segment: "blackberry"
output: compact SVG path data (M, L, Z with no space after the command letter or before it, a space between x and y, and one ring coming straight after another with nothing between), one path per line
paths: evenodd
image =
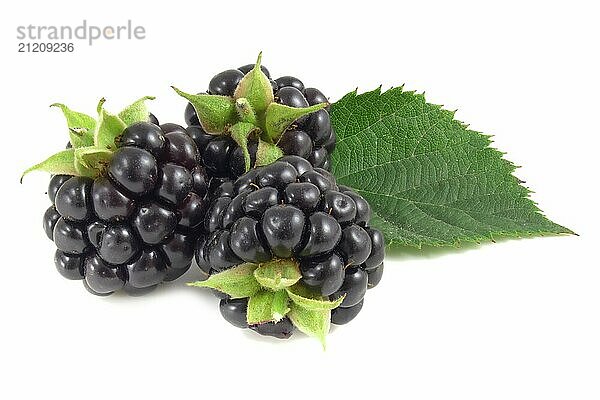
M45 233L56 244L55 265L60 274L68 279L81 280L90 292L99 295L107 295L124 288L127 293L138 294L146 292L160 283L176 279L188 270L192 262L198 227L202 225L206 209L207 177L199 163L200 157L195 142L176 124L158 125L154 116L154 123L142 120L129 124L107 146L110 151L100 150L92 146L71 148L66 152L101 154L99 161L83 159L89 169L84 169L76 163L75 174L58 174L51 177L48 192L52 204L44 214L43 225ZM73 166L62 165L64 172L73 171ZM43 163L32 169L46 170ZM78 170L83 173L77 177Z
M213 276L232 268L244 265L269 265L275 262L291 262L300 273L299 290L315 294L320 298L341 302L331 312L331 323L344 324L356 317L362 307L367 289L378 284L383 271L384 241L381 232L369 226L370 206L361 196L349 188L337 185L333 176L326 171L312 166L308 161L298 156L288 155L269 165L254 169L240 177L217 197L212 200L207 212L205 230L200 236L196 249L196 261L208 279L196 286L213 287L208 284ZM293 318L282 317L278 322L247 324L248 298L223 298L220 303L221 313L227 321L240 328L249 327L261 334L284 338L289 337L293 330Z
M336 136L331 124L328 108L328 100L318 89L306 87L300 79L290 76L284 76L273 80L268 70L262 65L260 69L264 85L268 85L270 100L286 106L305 109L322 105L322 109L314 109L313 113L296 116L285 128L271 137L265 132L264 119L261 115L262 110L252 109L256 114L256 120L250 120L259 129L247 137L248 143L239 142L228 129L239 120L245 120L244 114L231 120L219 130L211 130L198 114L197 110L203 111L204 104L198 99L203 96L212 95L227 96L238 100L240 96L240 86L244 85L243 80L250 80L255 69L255 64L249 64L235 69L226 70L214 76L210 81L206 93L194 96L178 91L178 93L189 100L184 115L188 133L195 141L204 161L208 175L223 180L235 180L249 168L243 155L247 147L250 165L265 165L256 157L260 141L264 140L277 146L283 155L297 155L310 161L313 166L329 170L331 166L330 155L335 148Z

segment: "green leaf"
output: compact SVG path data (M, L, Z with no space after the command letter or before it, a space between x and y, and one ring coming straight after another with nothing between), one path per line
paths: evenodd
M277 322L284 318L290 310L288 306L289 302L289 297L286 291L282 289L274 293L272 305L271 309L273 320Z
M273 141L278 140L282 133L296 120L301 117L322 109L327 106L327 103L321 103L305 108L296 108L273 102L267 108L265 115L265 128L267 136Z
M287 288L287 293L290 299L296 304L306 309L315 311L324 310L331 310L338 307L343 302L345 295L342 296L334 301L330 301L325 297L324 297L319 294L312 291L303 285L299 283L291 287Z
M254 325L274 321L272 309L273 306L274 292L267 290L260 290L249 298L247 309L247 321L249 325Z
M257 293L261 288L259 284L254 277L253 272L259 266L251 263L244 263L216 274L211 275L207 280L188 283L189 286L212 288L229 295L233 298L241 298L250 297Z
M234 94L234 98L237 99L246 98L256 113L261 113L265 111L267 107L274 99L273 90L268 77L262 72L261 66L262 52L258 56L258 57L253 69L244 76L236 88Z
M261 286L276 291L281 290L293 285L301 279L301 275L298 264L297 262L291 259L276 259L260 265L254 272L254 276Z
M94 139L94 145L99 148L115 150L117 147L114 140L122 134L127 125L119 118L121 117L108 113L103 106L105 99L101 99L98 105L98 121L95 128Z
M69 129L70 141L72 146L76 148L79 147L89 146L93 145L93 134L96 122L94 118L88 115L69 109L66 105L59 103L55 103L50 106L53 107L57 107L62 111L67 123Z
M276 145L268 143L260 139L258 142L255 165L256 167L268 165L274 162L280 158L284 155L282 149Z
M382 93L379 89L359 95L355 92L351 92L331 106L331 120L337 135L336 149L332 158L333 171L339 183L352 187L369 201L373 211L372 224L382 230L389 245L420 245L455 246L464 241L477 242L503 236L512 237L549 234L574 233L568 229L549 221L529 198L529 192L513 174L516 166L503 158L503 154L491 147L489 137L468 129L466 125L454 119L454 113L426 102L424 96L397 87Z
M290 319L294 326L304 333L319 340L325 351L326 343L326 337L330 329L330 322L331 314L330 310L310 310L302 307L294 303L290 303L290 311L287 315Z
M227 96L223 96L203 94L194 95L186 93L173 86L171 87L181 96L188 100L193 106L196 111L200 122L203 128L207 133L214 134L220 134L226 131L227 127L234 124L237 119L237 113L234 99Z
M139 99L132 104L127 107L118 114L118 117L128 126L134 123L139 122L147 122L149 119L149 112L145 102L148 100L154 100L155 97L150 96L146 96Z
M24 176L33 171L44 171L53 174L76 175L77 171L75 169L75 149L71 148L57 153L51 156L45 160L31 167L24 171L20 179L22 181Z
M231 136L234 140L239 146L242 150L244 158L246 172L250 169L251 165L251 159L250 154L248 148L248 137L253 131L257 129L253 124L245 122L238 122L231 127L230 132Z

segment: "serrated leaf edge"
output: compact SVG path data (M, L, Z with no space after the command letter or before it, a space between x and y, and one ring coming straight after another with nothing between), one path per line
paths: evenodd
M507 238L522 238L534 236L551 236L565 234L569 234L578 235L573 230L552 222L556 229L552 230L492 231L487 235L481 235L475 234L463 237L452 242L431 237L427 242L421 240L417 242L405 240L399 240L395 238L386 238L386 247L391 249L405 247L412 247L420 249L424 246L441 247L451 247L460 248L462 242L479 244L485 241L495 242L496 239ZM414 90L408 91L404 90L404 85L397 87L392 87L387 90L382 92L381 84L379 87L371 91L364 92L359 94L357 88L345 95L333 105L363 95L375 95L380 96L397 91L402 94L410 94L439 110L453 121L461 125L464 129L468 129L469 125L461 121L454 118L456 111L451 111L444 109L442 105L427 103L425 93L418 93ZM528 196L533 193L531 189L520 184L524 182L515 176L514 173L518 167L512 162L504 158L505 153L491 146L493 142L490 138L494 137L471 129L472 133L476 133L487 139L487 147L484 149L489 149L501 155L500 159L509 169L509 173L525 191L526 195L522 198L529 200L535 208L537 213L543 217L547 218L539 208L537 203ZM377 214L376 210L373 210L373 214L393 225L398 229L403 229L393 221L390 221ZM338 138L337 147L344 142L348 138ZM354 189L360 194L368 191L358 188ZM423 235L412 231L411 235L423 236ZM385 194L377 193L378 196L386 197ZM335 176L341 180L346 176ZM405 201L413 202L412 198Z

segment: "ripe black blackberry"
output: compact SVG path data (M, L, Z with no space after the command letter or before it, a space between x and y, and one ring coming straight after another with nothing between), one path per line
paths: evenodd
M44 214L43 225L47 236L56 243L55 266L65 278L84 281L84 285L92 294L107 295L123 288L131 294L139 294L150 290L160 283L176 279L188 270L192 262L197 229L203 223L206 207L207 178L202 167L198 165L199 153L193 140L180 128L173 124L157 125L153 123L141 121L131 124L118 134L100 162L93 164L93 160L82 159L94 167L92 171L83 171L86 176L55 175L50 179L48 194L52 204ZM53 157L33 168L42 170L57 169L40 167ZM63 170L68 171L73 169L65 164ZM77 152L82 148L63 151ZM90 152L99 150L90 146Z
M354 318L362 308L364 296L368 288L376 286L381 277L385 252L384 239L380 231L369 226L371 212L369 204L359 195L349 188L337 185L332 175L323 169L315 168L306 160L297 156L285 156L272 164L252 170L239 178L232 184L225 184L220 196L213 199L207 211L203 233L199 239L196 249L196 262L208 278L244 263L263 265L278 260L290 260L299 268L301 289L333 301L344 296L342 303L331 311L331 323L345 324ZM221 295L220 311L227 321L238 327L248 327L246 316L248 304L248 298L233 298ZM294 328L286 316L278 321L249 326L259 333L282 338L290 337Z
M261 65L262 73L275 102L295 108L305 108L321 104L325 106L309 115L302 115L273 138L273 143L278 146L285 155L297 155L310 161L313 166L329 170L331 165L330 155L335 148L336 136L331 124L326 98L319 89L305 87L302 81L295 77L285 76L272 80L269 71ZM188 126L187 131L195 141L202 155L209 176L227 180L234 180L247 170L242 149L227 131L227 127L223 132L207 132L196 110L197 106L189 102L185 110L184 117ZM209 83L206 94L222 96L236 97L236 91L245 76L252 74L255 64L249 64L236 69L226 70L214 76ZM258 138L250 136L248 146L251 164L255 164L258 145ZM257 137L264 138L264 134Z

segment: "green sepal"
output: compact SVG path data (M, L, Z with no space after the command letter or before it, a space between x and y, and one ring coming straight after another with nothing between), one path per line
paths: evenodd
M268 165L274 162L280 158L284 155L282 149L276 145L266 142L260 139L258 142L256 157L255 165L256 167Z
M284 289L293 285L301 279L301 275L298 264L296 261L289 259L276 259L266 263L260 264L258 268L254 270L254 276L256 280L262 287L277 291Z
M24 176L33 171L42 171L54 174L77 175L77 172L75 168L75 148L71 148L59 152L51 156L45 160L25 170L21 176L20 181L22 182Z
M288 313L290 311L289 304L290 299L286 291L282 289L274 293L272 305L271 309L272 311L272 316L274 321L277 322L284 318Z
M137 100L133 103L121 111L117 116L128 126L137 122L149 122L149 111L147 107L145 102L148 100L153 100L156 98L152 96L146 96Z
M317 111L326 107L328 103L320 103L309 107L301 108L290 107L285 105L273 102L267 108L265 116L265 129L268 138L275 142L290 125L299 118Z
M56 107L61 110L66 120L69 131L70 141L71 145L75 148L93 145L94 141L93 136L96 120L92 117L86 114L74 111L70 109L65 105L60 103L54 103L49 107Z
M101 148L94 146L90 146L86 147L82 147L75 149L75 167L78 176L96 177L102 174L107 168L113 153L111 150Z
M249 171L251 165L251 161L250 154L248 148L248 138L251 133L257 129L253 124L245 122L239 122L230 127L230 133L232 138L238 145L242 150L244 158L245 166L245 172Z
M200 123L205 131L210 134L221 134L226 131L227 127L234 124L237 120L237 113L233 97L215 95L201 94L197 95L186 93L173 86L171 87L181 96L189 101L193 106L198 116Z
M139 99L115 116L104 109L105 98L100 100L97 107L98 119L82 113L73 111L63 104L55 103L50 106L60 108L67 121L72 148L56 153L44 161L26 170L21 177L21 181L25 175L33 171L43 171L55 174L63 174L88 177L96 177L105 172L113 153L117 148L115 141L129 124L136 122L149 120L149 113L144 102L155 98L147 95Z
M116 150L117 146L114 140L121 135L127 126L119 116L107 112L103 107L105 100L104 98L99 101L97 109L98 113L98 121L95 128L94 137L94 145L99 148L112 150Z
M330 322L331 314L330 310L310 310L300 306L297 304L292 302L290 305L290 310L287 315L290 319L294 326L304 333L319 340L323 347L324 351L326 347L326 337L330 329Z
M256 113L263 113L274 100L273 90L268 77L262 72L261 65L262 51L258 56L258 57L253 69L244 76L236 88L234 94L234 98L237 99L246 98Z
M333 301L331 301L301 284L297 284L286 289L288 295L292 302L306 309L316 311L327 310L331 310L338 307L343 301L346 295L344 295Z
M229 295L232 299L250 297L257 293L261 288L259 284L254 277L253 272L259 265L251 263L244 263L237 266L210 276L207 280L188 283L189 286L212 288Z
M267 290L260 290L250 297L248 301L247 312L247 321L249 325L254 325L274 321L273 312L273 306L274 292Z
M286 316L290 310L288 306L289 302L289 297L284 289L274 292L267 289L259 291L249 298L247 310L247 321L249 325L254 325L269 322L278 322Z

